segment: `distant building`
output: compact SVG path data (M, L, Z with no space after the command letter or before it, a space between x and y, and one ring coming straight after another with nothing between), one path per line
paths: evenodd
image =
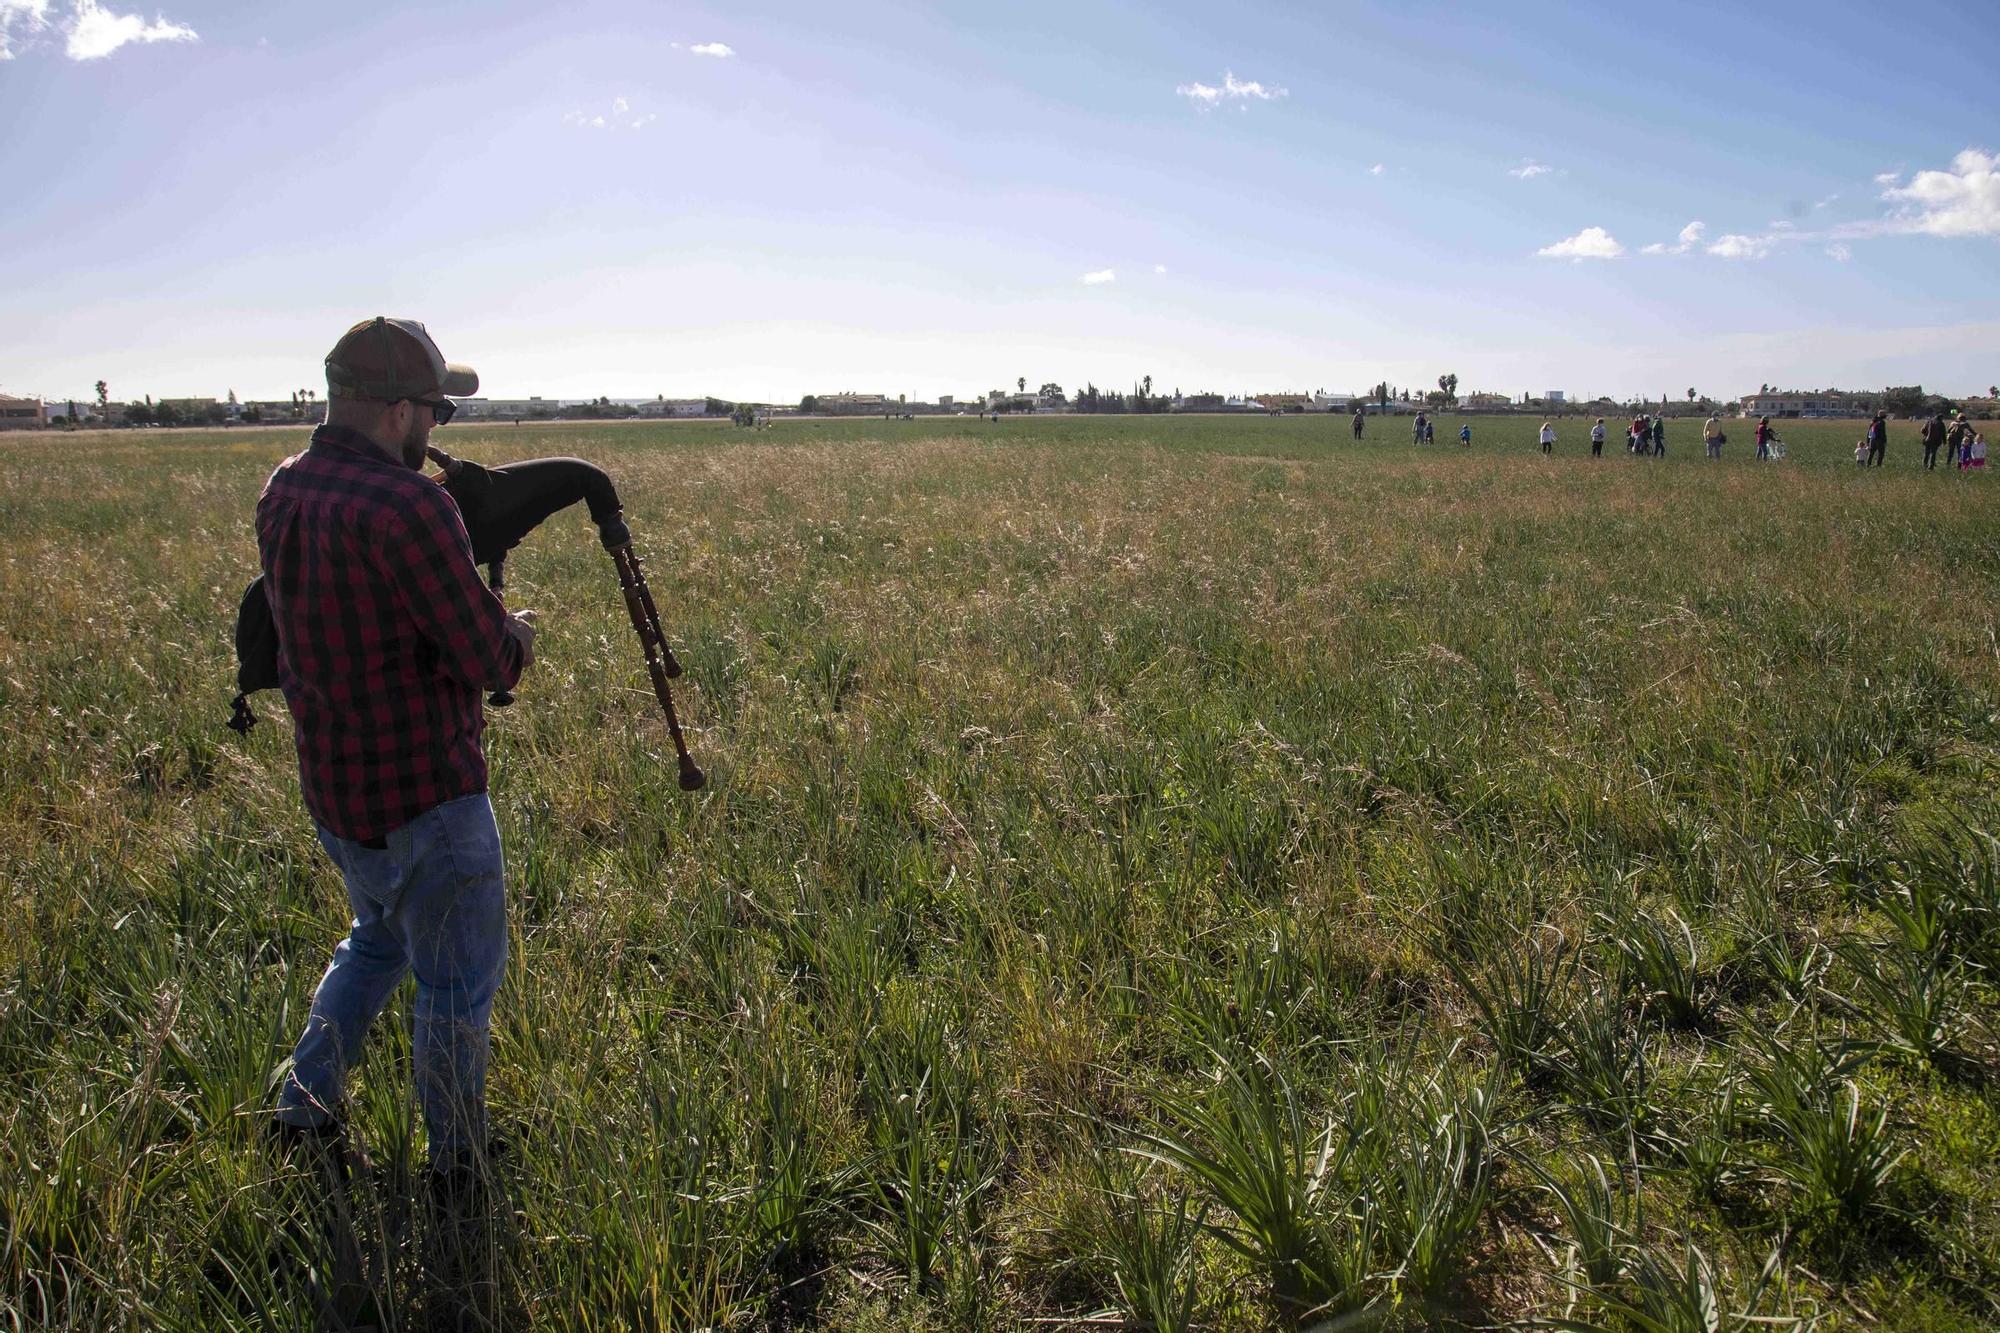
M1564 391L1550 390L1543 394L1544 401L1551 405L1563 405L1567 399Z
M302 422L318 423L324 415L324 402L308 402L288 400L251 400L239 404L240 419L264 424Z
M1472 392L1462 400L1466 407L1477 410L1496 410L1512 407L1512 400L1505 394L1486 392Z
M227 419L226 414L214 397L186 397L182 398L161 398L156 405L157 411L169 411L184 423L206 422L212 418Z
M1278 411L1305 410L1311 403L1311 396L1303 393L1267 393L1257 395L1257 400L1268 410Z
M955 407L955 399L953 395L940 395L937 401L938 408L943 411L952 411Z
M1350 412L1356 404L1356 394L1330 393L1324 390L1318 390L1312 395L1309 405L1309 410Z
M878 414L887 410L886 394L872 393L840 392L839 393L815 395L816 410L823 414L841 415Z
M1880 407L1881 392L1819 391L1773 391L1745 394L1741 400L1741 414L1750 417L1823 418L1869 416Z
M0 430L44 428L49 424L45 405L38 399L0 395Z
M459 409L468 419L502 419L542 417L554 417L561 405L560 400L533 396L525 399L491 399L476 397L458 399Z

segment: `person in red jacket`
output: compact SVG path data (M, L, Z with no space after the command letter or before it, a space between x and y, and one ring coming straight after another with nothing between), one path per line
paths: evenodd
M416 975L414 1066L433 1168L447 1193L484 1178L486 1073L491 1009L507 954L503 863L482 744L484 690L511 688L533 659L532 612L510 614L479 578L463 519L448 492L421 472L430 431L456 411L450 396L476 391L474 371L445 361L421 323L380 317L351 327L327 357L328 415L305 450L277 465L255 512L260 556L279 644L279 679L295 728L302 792L321 844L343 876L353 921L318 986L278 1099L279 1137L344 1160L347 1149L345 1079L362 1055L365 1033L407 974Z
M1770 426L1768 417L1760 417L1754 432L1756 444L1756 457L1760 460L1767 460L1770 456L1770 444L1778 438L1775 431Z

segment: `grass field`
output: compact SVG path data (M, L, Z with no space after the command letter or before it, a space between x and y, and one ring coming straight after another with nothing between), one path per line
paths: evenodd
M510 561L509 602L541 610L540 660L487 732L516 933L496 1021L492 1106L511 1145L474 1328L988 1328L1481 1326L1534 1319L1625 1329L1747 1328L1750 1316L1860 1329L1976 1330L2000 1322L2000 788L2000 476L1920 472L1913 428L1898 422L1885 470L1852 467L1853 424L1786 424L1787 462L1756 465L1741 421L1720 464L1676 421L1666 460L1588 457L1583 419L1544 460L1528 420L1478 419L1470 452L1448 417L1424 452L1390 419L1353 444L1344 418L789 422L758 433L695 425L447 428L436 442L482 462L577 453L614 474L687 675L680 696L711 788L683 795L607 561L580 511L551 520ZM259 1139L261 1113L343 921L344 895L299 803L288 718L272 694L247 742L227 730L234 603L257 562L250 513L264 477L302 430L0 440L0 1329L311 1328L323 1246ZM369 1153L357 1229L395 1328L464 1315L427 1277L405 995L379 1027L353 1091Z

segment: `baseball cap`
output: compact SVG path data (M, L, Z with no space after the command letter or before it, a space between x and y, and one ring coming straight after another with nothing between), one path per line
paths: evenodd
M387 401L426 397L434 392L457 398L477 392L479 380L471 367L446 362L422 323L380 316L353 325L324 359L330 397Z

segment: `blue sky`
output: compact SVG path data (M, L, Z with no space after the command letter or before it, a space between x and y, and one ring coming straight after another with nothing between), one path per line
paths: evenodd
M697 395L786 400L833 389L962 396L1025 378L1230 392L1427 384L1451 370L1464 390L1739 394L1760 384L1923 384L1965 394L2000 380L2000 89L1981 57L1996 32L1991 4L1557 5L671 4L266 6L241 0L172 0L128 13L120 0L0 0L0 391L84 398L100 376L115 396L276 395L321 383L320 358L348 323L379 312L424 319L449 357L478 367L489 395Z

